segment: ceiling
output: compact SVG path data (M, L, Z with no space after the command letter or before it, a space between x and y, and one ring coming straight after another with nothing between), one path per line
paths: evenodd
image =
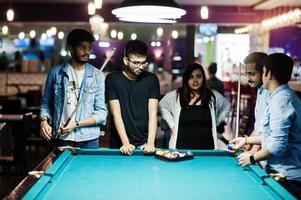
M175 1L181 5L200 5L231 6L251 6L255 8L256 9L272 9L277 7L288 6L301 6L301 0L177 0ZM89 1L90 0L1 0L1 3L85 3ZM120 3L124 0L103 0L104 5L105 4L109 4Z

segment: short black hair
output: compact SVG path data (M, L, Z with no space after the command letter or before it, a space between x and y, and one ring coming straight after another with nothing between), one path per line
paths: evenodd
M266 72L265 75L267 75L270 71L275 78L280 84L286 84L291 78L291 76L293 68L293 62L292 58L283 53L275 53L266 57L264 61L264 67L266 68Z
M82 42L86 41L91 42L91 43L95 41L95 39L93 35L89 32L83 29L72 29L74 30L70 31L67 37L67 45L73 47L81 43Z
M255 69L261 73L263 72L263 62L264 60L267 56L267 54L262 52L254 52L250 54L244 59L244 64L248 64L255 63Z
M131 40L126 44L125 53L124 51L124 56L127 57L130 55L138 55L147 56L148 48L146 44L142 41L138 40Z
M213 62L209 65L208 70L208 72L214 75L216 74L217 70L217 63Z

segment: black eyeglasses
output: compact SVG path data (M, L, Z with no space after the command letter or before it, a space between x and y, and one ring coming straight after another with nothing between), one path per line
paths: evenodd
M139 66L146 67L148 65L148 61L146 61L146 60L141 62L137 61L131 61L128 57L127 60L132 63L135 67L141 67Z

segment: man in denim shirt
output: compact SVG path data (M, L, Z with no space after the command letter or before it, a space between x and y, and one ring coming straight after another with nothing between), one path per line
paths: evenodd
M264 86L262 80L263 66L263 62L264 60L267 56L268 55L262 52L254 52L250 54L244 59L245 67L245 73L247 77L249 86L253 88L258 88L254 115L255 115L255 119L254 128L252 135L261 135L263 131L262 132L263 127L262 125L264 114L265 109L266 111L267 105L267 99L270 93ZM251 152L255 152L259 150L261 146L259 145L253 145Z
M99 126L106 123L107 110L104 97L104 76L93 66L87 63L92 49L92 44L95 40L91 33L82 29L74 29L69 34L67 38L67 44L71 54L71 58L69 62L53 67L50 71L47 78L44 94L41 102L40 117L41 121L40 130L40 135L48 141L59 132L61 135L56 145L61 146L71 146L85 148L98 148L99 144L98 138L101 134ZM79 102L81 102L78 108L68 124L65 124ZM83 101L79 100L84 96Z
M264 85L271 93L268 99L268 106L264 114L263 127L263 135L241 138L237 138L230 142L234 144L234 148L237 149L246 144L261 144L263 149L253 154L249 152L242 153L238 156L239 162L242 166L253 164L258 161L267 160L267 164L266 171L276 177L282 179L278 182L299 199L301 199L301 102L295 92L291 90L287 84L291 76L293 65L292 59L286 55L281 53L270 54L265 60L262 79Z

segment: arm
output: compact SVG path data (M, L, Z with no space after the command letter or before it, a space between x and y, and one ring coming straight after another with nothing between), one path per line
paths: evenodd
M248 137L239 137L234 139L229 142L231 144L233 144L233 149L237 150L244 146L244 145L249 144L256 144L260 145L262 141L262 136L250 136Z
M266 149L263 149L259 150L260 151L254 153L250 152L245 152L239 155L238 158L239 164L243 166L246 166L251 164L250 157L252 155L254 156L254 160L255 162L269 159L269 158L272 154Z
M212 90L214 95L215 95L216 103L215 102L216 110L216 124L218 125L223 121L224 121L227 116L229 115L230 111L230 104L227 99L218 92L214 90Z
M87 119L87 121L83 122L81 121L83 124L83 126L95 125L102 125L106 124L106 120L108 113L107 107L105 101L105 85L104 81L105 81L103 74L97 78L97 83L96 81L97 88L94 100L94 110L92 113L92 118L96 119L95 120L94 122L92 119Z
M120 105L119 100L112 100L108 102L113 116L113 120L115 124L116 128L122 143L121 151L126 154L131 155L133 150L135 149L134 145L130 144L129 140L127 136L126 131L123 120L122 118Z
M155 147L154 142L155 144L155 139L157 128L157 122L158 104L158 100L156 99L149 99L148 105L149 115L148 132L148 138L147 143L144 149L146 153L150 152L154 152L155 151Z
M173 129L175 128L175 121L174 117L175 113L174 114L175 107L174 109L176 102L176 91L174 91L167 93L160 101L159 106L160 112L162 116L162 117L167 123L170 128Z
M51 139L52 135L52 127L48 123L52 121L52 117L50 111L50 106L53 100L54 74L53 70L51 70L48 75L47 78L45 86L44 93L41 100L40 113L40 117L41 121L40 126L40 134L42 137L43 138L48 141Z

